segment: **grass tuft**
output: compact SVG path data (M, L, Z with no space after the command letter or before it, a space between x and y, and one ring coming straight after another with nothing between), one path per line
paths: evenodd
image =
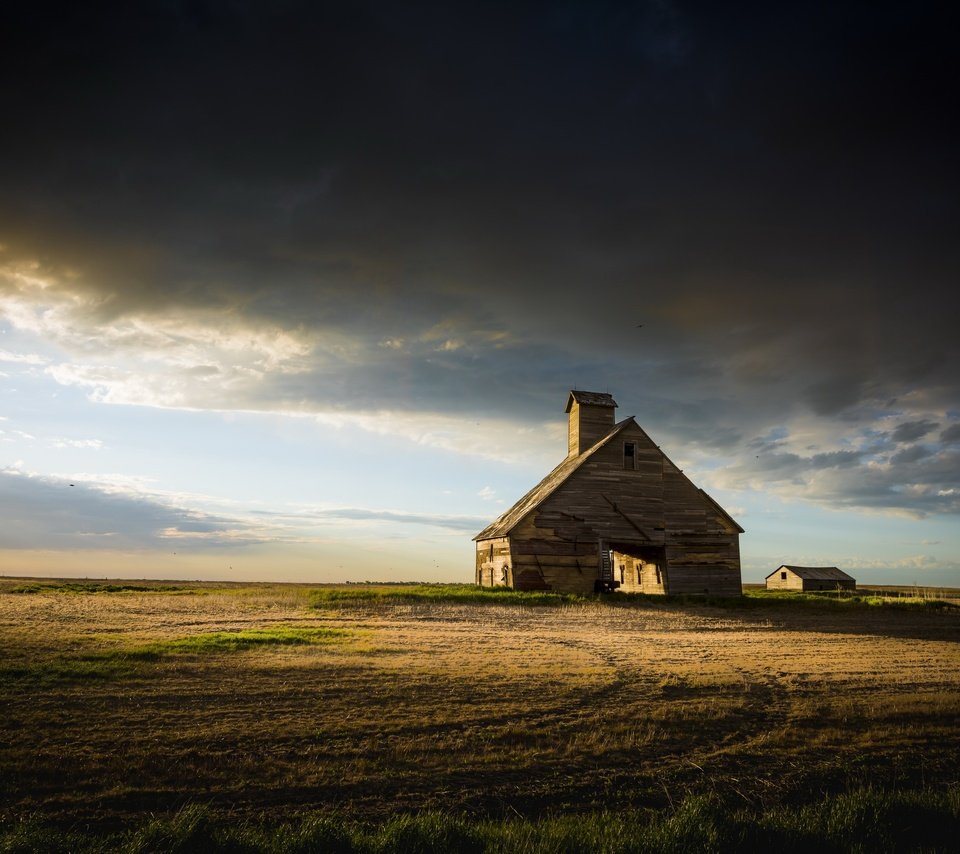
M608 854L668 854L775 851L786 854L816 851L855 854L866 852L953 852L960 827L960 788L942 790L882 791L869 788L857 789L805 805L783 805L765 810L733 809L717 794L690 796L675 808L659 812L636 810L590 812L533 819L519 817L499 821L439 812L397 815L379 824L363 825L341 815L310 814L278 825L235 822L203 805L191 804L170 817L156 818L120 834L97 836L47 828L34 819L0 825L0 853L17 854L36 851L119 852L126 854L180 854L184 852L229 852L236 854L302 854L321 851L330 854L441 854L448 851L469 854L558 854L577 850Z
M35 582L17 585L6 591L12 594L28 595L45 593L78 594L148 593L161 594L200 595L202 591L195 588L178 585L138 584L121 584L90 582L63 582L51 583Z
M197 852L238 851L245 848L232 843L229 827L218 826L208 808L198 804L187 805L170 819L155 819L141 829L131 834L123 848L128 854L193 854Z
M402 815L393 817L380 827L369 840L369 850L378 854L445 854L450 851L462 854L482 854L487 848L483 834L477 824L460 817L435 812L418 815Z

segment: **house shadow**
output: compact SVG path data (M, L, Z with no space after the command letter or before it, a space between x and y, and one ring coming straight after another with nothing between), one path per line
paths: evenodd
M746 626L801 632L856 635L934 641L960 644L960 606L943 600L930 600L920 603L899 603L895 600L879 605L869 604L861 600L829 600L818 597L766 601L751 597L717 597L624 595L615 593L604 597L607 603L619 608L649 608L715 618L727 622L734 620Z

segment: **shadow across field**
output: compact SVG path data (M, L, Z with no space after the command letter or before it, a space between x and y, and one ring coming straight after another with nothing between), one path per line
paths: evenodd
M82 825L102 834L146 832L145 812L159 817L152 833L174 833L177 811L203 801L209 833L229 836L230 821L263 833L300 833L298 816L348 829L357 850L370 850L396 813L432 812L442 824L460 816L470 834L513 817L504 851L518 839L575 839L576 826L615 827L614 816L634 816L636 826L655 828L720 803L724 815L742 811L744 824L715 830L723 841L782 815L795 839L836 839L799 816L837 796L855 826L869 814L898 815L908 793L924 792L940 821L952 816L960 740L960 672L957 610L753 597L721 604L656 598L534 597L431 585L313 588L295 585L206 586L198 597L153 590L0 592L0 671L20 677L0 680L0 812L10 824L32 814L43 828Z
M479 588L473 585L433 584L405 585L350 585L310 590L311 605L318 610L342 608L357 610L375 610L397 605L454 605L544 607L601 604L610 609L644 609L681 614L719 615L733 618L745 624L775 625L792 630L876 635L885 637L954 639L960 642L960 606L942 596L929 597L883 594L865 591L860 594L824 591L813 593L748 590L740 597L684 596L660 596L630 593L599 594L590 596L538 591L516 591L505 588ZM429 619L429 611L424 609L423 617ZM918 615L927 615L930 619L918 619Z

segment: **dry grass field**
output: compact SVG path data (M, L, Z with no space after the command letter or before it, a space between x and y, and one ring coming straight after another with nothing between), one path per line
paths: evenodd
M948 792L956 803L960 750L960 609L864 604L754 596L728 605L635 599L537 601L488 593L477 601L438 594L415 599L402 588L319 588L296 585L126 582L100 586L2 579L0 587L0 817L8 829L23 819L90 833L110 834L199 803L221 821L283 822L299 815L334 815L377 824L395 815L437 811L479 821L671 809L698 795L759 812L808 804L856 789Z

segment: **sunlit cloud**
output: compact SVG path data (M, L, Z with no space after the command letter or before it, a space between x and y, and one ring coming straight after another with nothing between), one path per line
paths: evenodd
M465 514L451 514L354 507L329 507L305 508L295 515L278 514L281 518L296 519L302 524L303 520L324 523L346 521L358 523L371 527L384 522L398 524L442 528L465 533L472 533L483 527L489 521L482 517Z
M555 457L562 456L565 449L566 425L558 419L535 427L503 419L459 417L428 412L408 412L382 411L373 413L335 412L319 413L313 416L320 423L340 429L360 429L366 432L403 438L417 445L454 453L487 458L508 463L529 465L539 462L543 465L556 461Z
M47 364L50 359L34 354L18 354L10 352L6 350L0 349L0 362L5 362L37 366Z
M57 448L73 448L82 449L101 450L104 446L102 440L92 439L81 439L57 438L50 441L51 446Z

